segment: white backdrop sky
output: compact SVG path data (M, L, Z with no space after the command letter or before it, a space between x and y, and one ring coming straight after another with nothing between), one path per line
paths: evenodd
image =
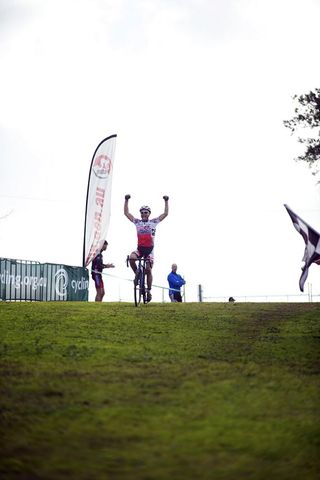
M127 279L132 276L125 266L125 256L136 247L135 227L123 216L123 198L126 193L131 193L130 212L136 215L141 204L149 204L155 216L163 212L163 194L170 195L170 214L158 227L155 250L154 284L164 286L173 261L187 281L187 300L196 300L198 283L202 285L206 297L256 295L297 294L304 245L283 206L284 202L316 229L320 230L320 189L307 166L292 161L301 151L297 141L283 125L283 120L292 118L294 106L292 96L319 87L320 65L318 60L320 0L0 0L0 41L1 63L0 90L0 218L0 256L72 265L82 265L84 211L89 168L93 153L99 142L108 135L117 134L108 250L104 259L117 265L110 273ZM126 298L126 282L106 277L106 301ZM314 294L320 294L320 267L312 265L307 283L312 284Z

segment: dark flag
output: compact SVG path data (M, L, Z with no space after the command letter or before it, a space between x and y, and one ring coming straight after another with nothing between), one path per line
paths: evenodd
M302 259L305 263L302 269L302 273L299 282L300 289L303 293L304 289L304 284L307 278L308 274L308 270L311 264L314 263L320 265L320 234L317 232L303 220L295 213L285 204L285 207L292 221L295 228L302 236L304 240L305 244L305 249L303 259Z

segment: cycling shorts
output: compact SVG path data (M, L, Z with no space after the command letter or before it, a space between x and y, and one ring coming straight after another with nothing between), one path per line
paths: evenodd
M94 280L95 285L96 289L99 289L104 288L104 283L102 277L103 276L99 273L92 273L91 275L93 280Z
M145 257L148 261L150 264L152 268L154 261L153 247L142 247L138 246L137 250L136 250L133 252L138 258Z

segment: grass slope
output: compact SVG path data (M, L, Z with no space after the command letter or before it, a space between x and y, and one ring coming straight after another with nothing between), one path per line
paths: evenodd
M320 304L151 304L137 308L130 304L60 303L0 303L0 373L1 377L0 408L0 436L2 440L0 464L1 479L95 480L108 479L180 480L211 479L271 479L309 480L319 478L319 338Z

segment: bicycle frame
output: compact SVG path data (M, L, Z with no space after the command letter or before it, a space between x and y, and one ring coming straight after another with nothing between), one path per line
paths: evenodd
M134 281L134 296L135 306L138 306L142 300L145 305L147 303L147 299L146 276L146 265L148 261L145 257L140 257L136 260L137 264L137 271L138 273ZM127 256L127 266L129 266L129 256Z

